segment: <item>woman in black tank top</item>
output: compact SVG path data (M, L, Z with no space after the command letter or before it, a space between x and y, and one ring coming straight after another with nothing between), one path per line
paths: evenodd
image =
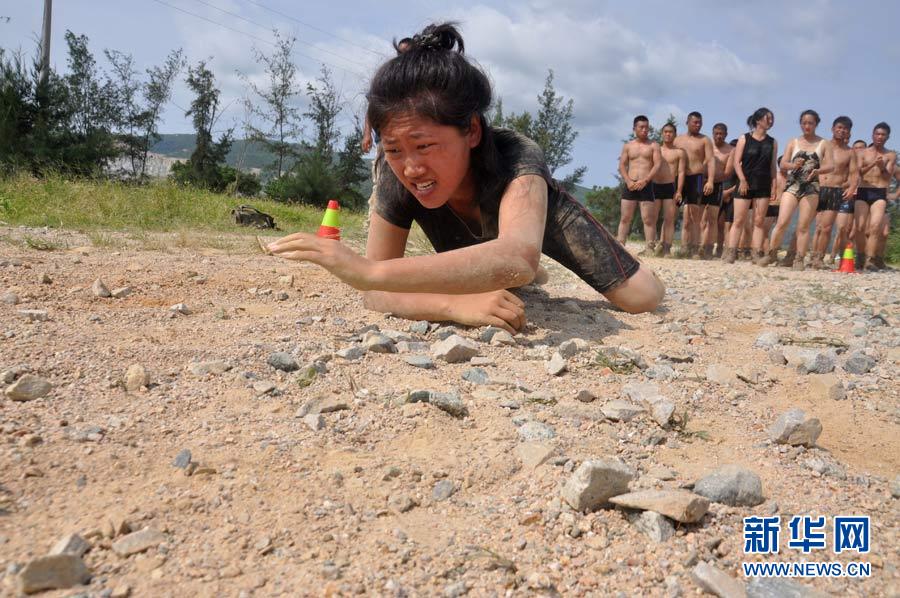
M734 219L723 258L726 263L734 263L741 232L749 215L751 204L754 211L752 240L751 244L755 261L762 257L762 245L766 236L765 223L765 216L770 199L774 199L777 149L777 142L766 133L774 124L774 116L771 110L763 107L754 112L747 120L748 126L753 130L739 139L735 152L735 171L739 180L738 190L734 198Z

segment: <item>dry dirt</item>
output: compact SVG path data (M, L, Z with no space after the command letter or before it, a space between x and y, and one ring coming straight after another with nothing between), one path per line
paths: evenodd
M707 262L649 259L670 289L658 314L629 315L614 310L583 283L552 263L548 285L522 290L530 322L513 347L477 342L492 384L476 386L460 377L473 364L436 362L434 370L413 368L398 354L369 354L354 362L333 355L358 341L362 327L373 324L433 344L437 335L408 333L411 322L364 311L359 295L314 266L286 262L255 252L252 236L235 237L237 250L98 248L77 233L6 229L0 249L0 292L19 295L19 305L0 304L0 371L20 367L53 382L49 396L24 403L0 398L0 595L14 595L16 571L68 533L78 532L93 545L84 558L94 577L89 586L47 593L52 596L128 594L136 596L509 595L680 596L700 592L690 574L694 562L705 559L741 581L743 555L742 518L750 515L791 514L872 516L872 549L870 555L782 552L775 560L870 561L871 578L795 581L836 596L899 595L900 516L890 488L900 470L897 273L851 276ZM577 514L560 501L560 488L583 459L617 456L641 473L632 488L681 488L726 462L746 466L761 476L766 502L754 508L714 504L700 524L677 525L676 537L656 545L629 524L621 509ZM836 339L877 358L875 369L861 376L842 371L843 353L834 372L847 388L845 401L826 399L811 391L809 376L771 361L753 342L765 330L805 340L816 336ZM687 422L663 430L645 414L627 423L608 421L599 410L629 382L646 381L651 374ZM771 444L765 429L791 406L821 419L823 431L814 450ZM121 519L133 530L151 526L167 535L165 544L125 559L112 552L112 522ZM516 425L527 418L553 427L551 459L535 468L523 463ZM327 360L327 368L306 387L266 363L274 351L290 352L300 364ZM458 391L469 413L458 419L426 403L403 404L408 390ZM599 346L637 350L650 368L616 372L594 361ZM582 338L591 346L568 359L568 372L551 377L544 364L561 341ZM318 396L349 408L324 415L325 429L314 431L297 412ZM146 367L150 386L127 392L121 381L132 363ZM720 386L705 377L709 365L724 365L747 379ZM122 299L94 297L90 287L96 279L134 291ZM235 367L226 373L194 375L191 363L225 359ZM27 234L69 248L39 252L10 242ZM188 476L172 462L181 449L189 449L198 469ZM436 501L432 490L440 479L451 482L455 491L448 500ZM49 320L29 322L18 311L46 310ZM574 400L581 389L599 397L589 404ZM810 459L832 466L826 473L809 468ZM261 395L254 385L273 382L275 391ZM481 330L460 328L459 334L478 340ZM187 316L169 310L186 303Z

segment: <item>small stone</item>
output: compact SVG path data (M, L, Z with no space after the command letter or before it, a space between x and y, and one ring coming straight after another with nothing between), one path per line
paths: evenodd
M699 521L707 512L709 505L709 499L684 490L645 490L612 497L608 500L614 504L628 508L635 509L654 511L680 522L685 523L693 523Z
M39 557L29 562L18 574L16 580L18 592L27 594L56 589L65 589L87 583L91 577L90 572L80 556L73 554L59 554Z
M491 343L495 335L506 331L501 328L493 326L487 326L481 333L479 337L480 341L487 343Z
M746 594L747 598L829 598L830 594L821 592L788 579L768 578L764 578L755 577L749 579L746 590Z
M224 360L212 360L210 361L190 363L188 367L192 374L199 376L210 374L222 374L230 370L234 367L231 363Z
M450 584L444 587L443 594L444 598L458 598L465 595L469 592L469 588L465 580L461 580Z
M267 364L277 370L288 372L292 372L301 368L292 355L286 352L273 352L267 359Z
M298 417L302 418L309 414L324 414L347 410L350 408L347 403L339 398L335 397L317 397L308 401L302 406L298 412Z
M428 343L413 341L398 341L395 346L398 353L404 354L405 353L426 353L430 351L431 347Z
M363 346L356 345L340 350L335 353L336 356L347 361L355 361L360 359L366 354L366 350Z
M770 363L781 366L787 364L788 362L783 352L780 349L774 348L768 351L767 353Z
M793 347L785 347L783 351L789 365L795 367L800 373L805 374L815 373L820 374L827 374L834 370L837 356L833 349L822 350Z
M407 355L403 358L406 363L414 367L425 369L431 369L435 367L432 359L426 355L410 354L412 355Z
M876 363L875 359L861 352L855 352L848 357L843 366L843 370L851 374L860 375L865 374L872 370L875 367Z
M109 298L113 296L110 291L102 279L98 278L93 282L91 289L93 295L99 298Z
M611 497L627 493L629 483L638 477L633 469L617 458L584 461L574 472L567 481L561 492L562 497L569 506L578 511L593 510L607 503Z
M150 382L150 378L149 374L143 366L139 364L132 364L127 370L125 375L124 382L125 389L130 392L134 392L139 390L143 387L149 386Z
M132 293L132 287L128 286L117 288L111 291L111 295L113 298L120 299L126 297Z
M833 374L815 374L810 376L809 380L810 388L814 400L842 400L846 398L846 392L839 378Z
M738 380L735 372L731 367L719 364L715 364L708 367L706 373L706 379L711 382L722 385L734 385Z
M590 390L582 389L577 394L575 398L578 402L587 403L593 402L597 398L595 394Z
M551 456L555 453L555 448L547 444L539 442L525 442L516 445L516 454L526 468L533 469L538 467L548 461Z
M782 414L768 430L771 441L781 444L788 444L794 446L802 446L813 447L822 430L822 426L818 418L808 418L805 412L798 408L794 408Z
M675 528L669 519L658 513L651 511L645 511L638 513L629 513L628 518L629 522L639 531L644 534L654 542L659 543L665 542L675 534Z
M149 528L145 528L137 532L132 533L122 537L112 544L112 550L121 557L125 557L142 552L155 547L166 541L166 536L162 533L156 530Z
M566 361L559 352L555 352L547 363L546 368L548 373L553 376L557 376L560 375L568 369L568 365Z
M91 544L86 541L79 534L69 534L58 541L53 547L48 554L51 555L70 554L82 557L91 548Z
M427 334L430 326L429 322L425 321L417 321L410 325L408 328L409 331L414 334L423 335Z
M479 353L478 348L476 344L470 340L454 334L435 344L432 349L432 356L436 359L440 359L450 363L455 363L467 361Z
M618 400L607 402L601 409L601 411L605 417L613 421L619 421L626 422L630 421L645 410L638 405L624 401Z
M741 506L755 506L761 504L765 501L762 490L762 482L758 475L752 471L737 465L724 465L697 481L694 485L693 492L714 502L736 507Z
M23 402L37 399L46 396L52 388L52 384L44 378L30 374L24 374L13 384L6 389L5 393L8 398L13 401Z
M122 584L113 588L108 598L129 598L131 594L131 587L126 584Z
M32 322L43 322L49 320L49 316L47 310L19 310L18 314Z
M172 464L176 468L185 469L191 464L192 460L192 452L188 449L182 449L176 456Z
M639 403L647 402L661 395L659 384L648 382L639 383L633 382L627 384L622 387L622 393L626 395L632 402Z
M444 479L439 481L434 485L432 495L434 501L439 502L447 500L456 492L456 486L452 481Z
M253 384L253 388L256 393L261 396L271 393L277 389L277 385L273 381L261 380L263 381L258 381ZM313 367L312 371L315 372L315 370ZM313 379L315 376L314 372Z
M363 340L363 344L368 352L377 353L393 353L397 352L394 341L390 338L382 334L374 332L367 332Z
M468 415L468 411L464 403L456 393L452 393L430 392L428 402L432 405L454 417L460 418Z
M757 338L754 344L754 347L766 349L770 349L781 343L781 336L778 332L772 331L767 331L760 334Z
M283 275L278 278L278 284L283 287L292 288L294 284L294 275Z
M479 384L481 385L489 383L489 377L485 370L481 368L469 368L463 372L462 377L465 380L474 384Z
M517 432L521 440L527 442L546 440L554 438L556 434L552 427L544 423L533 421L528 421L518 427Z
M741 582L731 577L721 570L705 562L700 562L691 570L691 577L695 583L705 591L721 598L744 598L747 596L745 588Z
M559 354L564 358L569 359L573 357L578 354L580 350L579 345L574 339L570 339L563 342L559 344L558 350Z
M413 498L407 495L392 496L388 502L393 509L400 513L406 513L420 504Z
M670 423L675 411L675 405L670 401L662 399L651 404L651 409L650 413L653 420L661 427L665 428Z
M458 333L459 331L456 327L452 326L441 326L433 331L432 335L439 340L444 340Z
M896 499L900 499L900 474L894 478L891 484L891 489L890 489L892 497Z
M20 303L20 299L18 295L12 292L6 292L0 298L0 302L1 300L4 304L11 305L16 305Z
M170 306L169 311L179 314L184 315L189 315L191 312L187 305L183 303L179 303L174 305Z
M492 336L490 343L493 346L514 346L517 344L515 338L511 334L504 330L501 330Z
M324 417L320 414L313 414L311 413L306 415L303 419L304 423L313 431L319 431L325 428L326 423Z

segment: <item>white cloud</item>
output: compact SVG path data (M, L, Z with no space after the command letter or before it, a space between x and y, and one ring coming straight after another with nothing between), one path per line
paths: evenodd
M524 8L512 15L484 6L478 6L459 13L467 46L493 78L496 90L509 110L533 109L549 67L555 71L555 85L558 92L575 100L576 121L580 129L594 131L608 139L622 138L622 123L629 123L636 112L661 114L671 106L677 95L709 88L738 85L751 88L766 86L774 80L771 72L761 65L749 63L720 43L656 34L649 38L612 19L585 15L596 14L596 10L570 10L562 12L541 6Z

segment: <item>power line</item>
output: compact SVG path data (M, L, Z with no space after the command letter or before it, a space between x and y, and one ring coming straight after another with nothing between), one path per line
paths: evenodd
M349 44L383 58L387 57L383 52L379 52L358 44L349 40L340 37L330 32L300 20L292 16L277 10L273 9L253 0L244 0L247 2L260 8L296 22L304 26Z
M233 32L238 33L265 44L275 47L274 43L268 40L218 22L201 15L186 10L162 0L151 0L154 2L210 23L224 28ZM301 52L294 51L294 53L314 61L328 65L356 76L363 81L366 77L362 73L333 64Z
M241 15L224 9L204 0L194 0L213 9L241 20L260 28L269 30L270 28L254 21ZM367 69L371 66L356 61L329 50L319 47L312 43L304 41L300 39L295 39L300 43L309 46L318 51L324 53L329 54L347 62Z

